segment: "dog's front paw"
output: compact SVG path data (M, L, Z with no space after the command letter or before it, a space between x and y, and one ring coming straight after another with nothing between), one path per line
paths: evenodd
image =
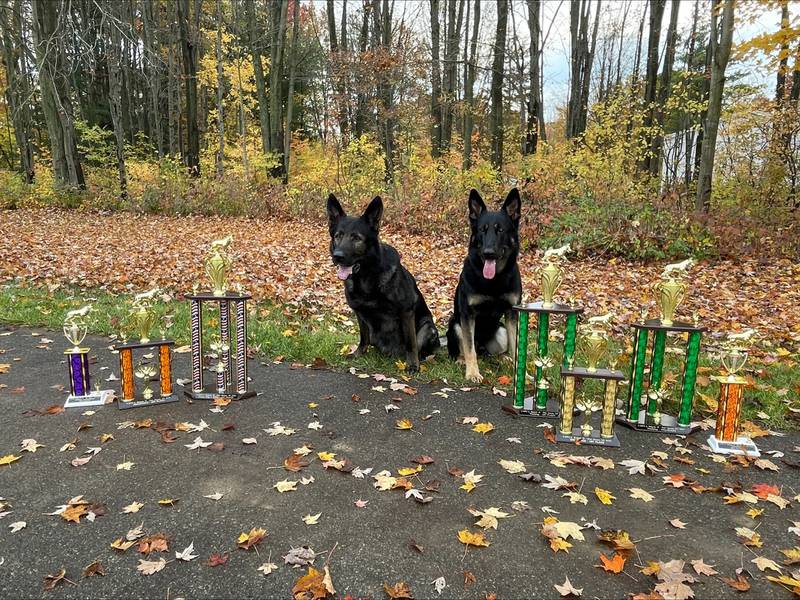
M356 349L356 350L352 352L351 356L355 358L365 355L368 349L368 346L364 345L359 345Z
M413 374L419 372L419 364L418 359L415 360L410 358L406 360L405 372L408 374Z
M468 367L466 371L466 375L465 376L467 380L473 383L480 383L483 381L483 377L477 367L472 369Z

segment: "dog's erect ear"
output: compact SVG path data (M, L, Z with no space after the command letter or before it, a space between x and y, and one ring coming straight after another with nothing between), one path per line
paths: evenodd
M329 223L329 229L332 234L335 227L340 218L346 215L341 205L337 199L333 194L330 194L327 201L327 212Z
M521 198L517 188L512 188L503 204L502 209L513 221L517 222L520 220L521 212Z
M468 202L470 221L476 221L482 213L486 210L486 206L480 194L475 189L471 189Z
M370 203L362 216L362 218L371 228L377 232L380 227L383 211L383 203L380 196L376 196Z

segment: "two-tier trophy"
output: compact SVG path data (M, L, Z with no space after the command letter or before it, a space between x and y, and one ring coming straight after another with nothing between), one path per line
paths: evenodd
M631 381L627 402L626 414L619 419L620 423L641 431L681 434L689 434L692 429L691 420L700 350L701 335L706 329L698 325L696 317L692 324L675 320L676 310L685 298L688 286L685 280L693 262L691 258L678 263L665 266L661 279L652 287L660 309L660 319L646 319L646 314L643 310L642 321L632 324L635 331ZM668 333L679 333L687 338L679 407L677 416L666 414L661 410L664 398L663 371L667 337ZM654 334L649 364L650 368L649 382L645 386L645 372L647 365L648 340L650 332Z
M721 356L721 363L725 374L721 376L711 377L720 383L720 391L715 432L708 440L709 445L714 453L743 455L754 457L759 457L760 453L755 443L749 438L740 434L740 420L745 388L748 384L747 380L739 374L746 362L748 354L746 348L729 339L728 345L723 349Z
M562 366L566 366L574 357L578 317L583 312L583 308L570 304L559 303L554 300L556 292L564 278L564 270L562 265L570 248L568 244L560 248L546 250L539 271L543 300L536 302L517 305L512 308L517 318L517 347L514 356L514 391L513 404L502 407L507 411L517 415L544 418L557 418L560 412L558 399L550 395L551 380L558 376L547 374L555 365L548 355L548 346L551 316L564 315L566 319L564 337ZM529 357L528 353L529 317L531 313L537 314L537 352L533 362L532 394L526 395Z
M247 360L247 318L246 303L252 296L242 292L231 292L228 287L227 274L232 262L231 255L232 235L220 240L213 241L204 260L204 267L212 285L211 291L198 292L197 288L185 296L191 303L191 389L184 392L189 398L200 400L213 400L220 397L238 400L255 395L254 391L248 391ZM212 367L214 378L212 385L206 387L204 382L203 351L203 309L204 303L218 306L219 332L212 334L209 346L215 360ZM231 328L231 306L233 307L235 333Z
M157 318L152 307L159 289L152 290L135 295L129 317L139 338L139 342L129 342L125 340L114 348L119 352L121 385L122 394L118 401L118 409L126 409L175 402L180 398L173 392L172 375L172 358L171 354L174 341L166 338L162 333L162 339L150 340L150 334ZM151 350L158 355L158 366L151 362L151 358L144 354L134 366L134 351ZM140 394L136 393L135 379L141 379L144 388ZM154 391L150 385L158 383L158 391Z
M610 323L611 314L592 318L588 322L589 332L581 338L580 344L587 363L586 367L574 366L574 357L570 358L567 366L561 368L561 418L556 434L556 441L560 442L619 447L620 443L614 428L618 384L625 378L623 373L615 369L616 361L612 361L609 368L602 368L598 366L608 351L608 333L603 328ZM600 380L605 383L602 398L593 397L591 391L587 390L587 380ZM574 408L583 413L582 424L574 424ZM600 423L595 426L592 414L601 411ZM580 394L576 391L578 382L583 382Z
M89 368L89 347L80 347L87 334L88 327L87 318L92 309L91 304L78 309L67 312L64 322L63 332L67 340L73 346L64 351L68 369L70 388L70 392L64 404L64 408L75 408L102 405L112 401L114 392L110 390L91 389L91 380Z

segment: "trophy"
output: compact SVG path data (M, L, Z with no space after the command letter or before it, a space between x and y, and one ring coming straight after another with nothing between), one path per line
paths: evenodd
M91 381L89 369L89 354L90 348L80 346L87 334L88 327L86 318L92 309L91 304L78 309L72 310L66 313L63 328L64 335L72 347L64 351L67 359L70 387L70 392L64 404L64 408L75 408L102 405L110 401L113 397L113 390L91 390Z
M160 290L154 289L135 295L129 315L129 321L140 340L129 342L126 334L122 335L122 343L115 345L115 350L119 352L122 395L118 402L118 409L127 409L179 401L172 388L172 360L171 351L175 341L165 338L164 331L160 340L151 340L150 335L157 318L153 310L156 297ZM158 367L148 361L147 357L143 356L134 368L134 352L147 349L158 353ZM141 379L145 388L137 398L135 380ZM149 385L158 380L160 393L157 395Z
M574 367L574 358L561 371L562 382L561 391L561 419L556 435L556 442L578 443L616 447L621 445L613 429L615 416L618 383L624 379L624 374L615 369L616 359L610 364L611 368L603 368L599 366L607 353L608 345L608 334L602 327L610 323L611 314L589 319L589 333L582 337L580 345L586 357L587 367ZM583 380L600 380L604 382L604 390L602 399L592 398L584 388L580 397L576 402L576 383ZM583 424L579 426L574 426L574 408L584 413ZM592 414L601 410L599 427L592 426Z
M633 323L634 333L634 346L632 362L632 372L625 415L619 419L620 423L641 431L686 435L692 431L691 419L700 349L701 335L706 329L699 326L696 314L692 323L674 320L676 309L686 296L687 286L682 280L693 263L692 258L678 263L667 265L663 271L661 280L653 286L660 309L660 319L647 319L647 313L643 309L641 322ZM674 415L666 414L661 410L666 391L662 389L663 369L667 338L670 333L686 336L686 347L678 414ZM645 371L648 365L648 344L651 331L653 336L649 365L650 373L648 385L645 387Z
M547 357L548 353L550 315L564 315L566 319L563 348L562 366L566 366L575 354L575 347L578 316L584 311L573 302L566 304L555 302L554 296L564 277L563 263L570 248L569 244L560 248L546 250L539 270L543 301L517 305L512 307L516 323L516 347L514 355L514 393L513 404L504 406L504 410L516 415L543 418L557 418L560 413L558 400L549 396L550 381L547 375L547 370L554 365ZM529 359L528 354L529 319L531 313L535 313L537 317L536 339L537 351L534 363L534 377L530 378L527 371ZM526 385L528 378L532 380L534 390L532 395L526 397Z
M232 235L219 240L213 241L203 262L205 271L211 282L211 292L200 291L197 283L191 293L185 296L191 303L190 315L191 323L191 366L192 378L191 389L184 392L190 399L211 400L221 397L237 400L256 395L248 389L247 364L247 322L246 301L252 297L240 290L233 292L228 289L228 272L232 263L231 254ZM203 303L210 303L218 307L219 317L219 334L214 336L209 347L217 359L212 368L215 378L215 384L207 390L204 383L203 360ZM231 304L235 315L235 332L231 331Z
M747 360L748 354L745 348L734 344L729 338L728 346L721 353L721 362L725 375L711 377L720 383L720 392L715 432L707 441L711 449L714 453L744 455L754 457L759 457L760 453L755 443L749 438L740 434L740 416L745 388L749 382L739 374Z

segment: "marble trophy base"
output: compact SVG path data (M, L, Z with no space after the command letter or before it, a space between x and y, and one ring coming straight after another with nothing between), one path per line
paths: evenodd
M114 390L95 390L86 395L79 396L69 395L64 404L64 408L78 408L103 405L110 402L114 396Z
M756 444L751 439L744 436L740 436L734 441L725 441L719 440L713 435L708 438L708 444L713 453L726 454L742 455L756 458L761 456Z
M584 435L581 427L573 427L571 434L564 434L556 429L556 442L571 443L578 443L588 445L596 445L610 447L620 447L620 442L615 432L611 437L603 437L599 429L593 429L589 435Z

